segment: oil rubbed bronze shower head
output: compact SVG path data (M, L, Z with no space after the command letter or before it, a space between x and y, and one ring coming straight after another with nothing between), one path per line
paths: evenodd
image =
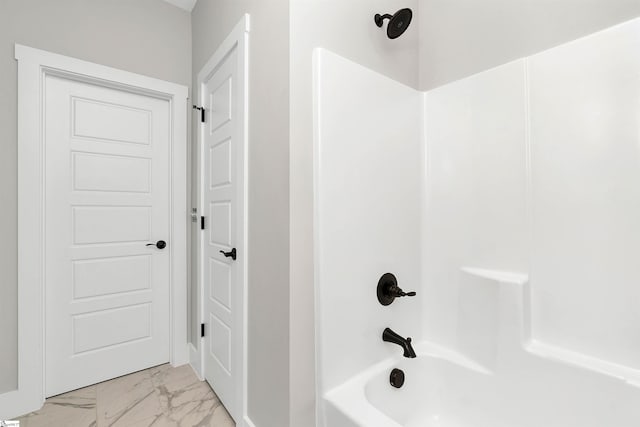
M381 28L383 25L385 19L389 19L387 27L387 36L391 39L395 39L401 36L406 31L410 24L412 19L412 10L408 8L404 8L397 11L394 15L386 14L382 15L378 14L374 15L374 20L377 26Z

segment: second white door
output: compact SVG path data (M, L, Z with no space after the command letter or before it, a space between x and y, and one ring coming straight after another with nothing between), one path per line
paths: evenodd
M232 417L238 422L241 418L242 388L240 384L242 372L242 322L243 308L242 294L243 266L246 258L243 240L243 173L243 110L237 48L234 48L217 66L213 73L201 84L200 95L206 114L206 120L201 129L201 157L202 161L201 208L205 215L203 236L201 240L201 269L203 288L203 313L205 328L203 347L204 376L211 385Z

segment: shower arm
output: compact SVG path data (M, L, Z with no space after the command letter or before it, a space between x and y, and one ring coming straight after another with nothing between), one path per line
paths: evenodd
M384 22L383 23L384 19L392 19L393 17L393 15L389 14L379 15L381 14L376 14L375 17L375 22L378 27L382 27Z

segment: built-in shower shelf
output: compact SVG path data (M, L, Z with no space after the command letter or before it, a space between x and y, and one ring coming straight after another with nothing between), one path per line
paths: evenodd
M471 267L462 267L463 277L460 283L459 294L458 337L458 357L462 363L468 367L480 367L487 372L494 372L501 368L496 364L506 356L511 357L531 356L551 362L582 368L624 381L636 387L640 387L640 370L617 364L588 355L543 342L533 336L531 309L532 301L528 274Z

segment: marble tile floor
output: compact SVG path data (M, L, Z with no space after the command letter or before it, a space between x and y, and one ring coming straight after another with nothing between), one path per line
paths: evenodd
M215 394L206 382L199 381L189 365L173 368L169 365L162 365L47 399L43 407L39 410L19 418L21 427L235 427L235 424Z

